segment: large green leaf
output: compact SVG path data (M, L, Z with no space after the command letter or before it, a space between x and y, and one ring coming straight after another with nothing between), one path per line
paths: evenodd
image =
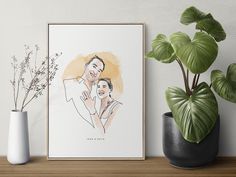
M147 57L148 58L154 58L159 61L163 63L169 63L173 62L176 58L173 47L172 46L169 41L168 41L166 36L162 34L160 34L153 40L152 45L152 51L148 52Z
M204 139L211 131L216 121L218 114L218 107L216 99L213 93L207 84L203 82L196 87L193 92L191 96L187 95L186 92L179 88L175 87L168 88L166 91L166 96L167 102L172 112L174 119L178 126L180 131L186 141L198 143Z
M224 40L226 37L226 33L225 33L223 28L219 22L214 19L213 18L210 14L208 14L209 18L206 18L199 21L196 25L196 29L203 30L201 31L205 31L209 34L214 37L214 39L218 42Z
M236 103L236 63L232 63L234 64L229 65L226 76L226 78L223 72L219 70L213 70L211 74L211 78L212 86L216 93L223 98L231 102Z
M192 6L192 7L187 8L182 14L181 17L180 21L181 23L186 25L190 24L194 22L197 22L202 19L207 15L196 8Z
M203 12L194 7L189 7L191 8L188 8L182 13L180 21L183 24L187 25L192 23L196 23L196 29L207 32L209 34L218 42L224 40L226 37L226 33L225 33L223 28L219 22L213 18L213 16L209 13L210 14L206 14Z
M215 60L217 56L218 52L218 48L217 44L214 39L210 36L203 32L197 32L194 37L192 41L187 34L180 32L178 32L171 35L170 40L175 51L176 55L191 72L197 74L205 72L211 65Z

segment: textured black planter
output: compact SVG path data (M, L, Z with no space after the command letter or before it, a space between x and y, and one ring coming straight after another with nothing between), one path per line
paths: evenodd
M171 112L170 112L163 114L163 150L166 157L167 157L171 164L178 167L189 168L197 167L205 165L213 161L216 157L218 152L219 137L220 121L218 117L217 122L216 122L215 126L210 134L202 141L199 144L195 143L191 143L185 140L184 139L178 129Z

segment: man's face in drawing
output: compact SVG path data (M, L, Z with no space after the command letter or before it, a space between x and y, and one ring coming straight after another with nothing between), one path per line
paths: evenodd
M94 59L87 65L85 69L85 73L86 79L92 82L97 81L100 75L104 68L104 64L98 59L94 58L96 59Z

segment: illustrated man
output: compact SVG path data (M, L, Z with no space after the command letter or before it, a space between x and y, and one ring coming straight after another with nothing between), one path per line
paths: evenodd
M104 63L103 59L102 59L96 55L90 59L85 65L84 71L81 77L79 77L71 79L67 79L63 80L64 84L66 101L68 102L72 101L73 104L77 112L81 118L82 118L92 126L94 127L94 124L91 118L89 111L88 111L80 97L81 97L83 92L86 91L91 94L92 99L96 94L96 85L95 85L99 78L100 74L104 71L105 67L105 63Z

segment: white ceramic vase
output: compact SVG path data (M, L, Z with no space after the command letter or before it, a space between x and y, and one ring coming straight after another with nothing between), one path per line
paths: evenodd
M8 142L8 147L7 160L12 164L23 164L28 162L30 158L29 148L29 144L28 125L28 119L27 112L12 111L10 117L9 131Z

